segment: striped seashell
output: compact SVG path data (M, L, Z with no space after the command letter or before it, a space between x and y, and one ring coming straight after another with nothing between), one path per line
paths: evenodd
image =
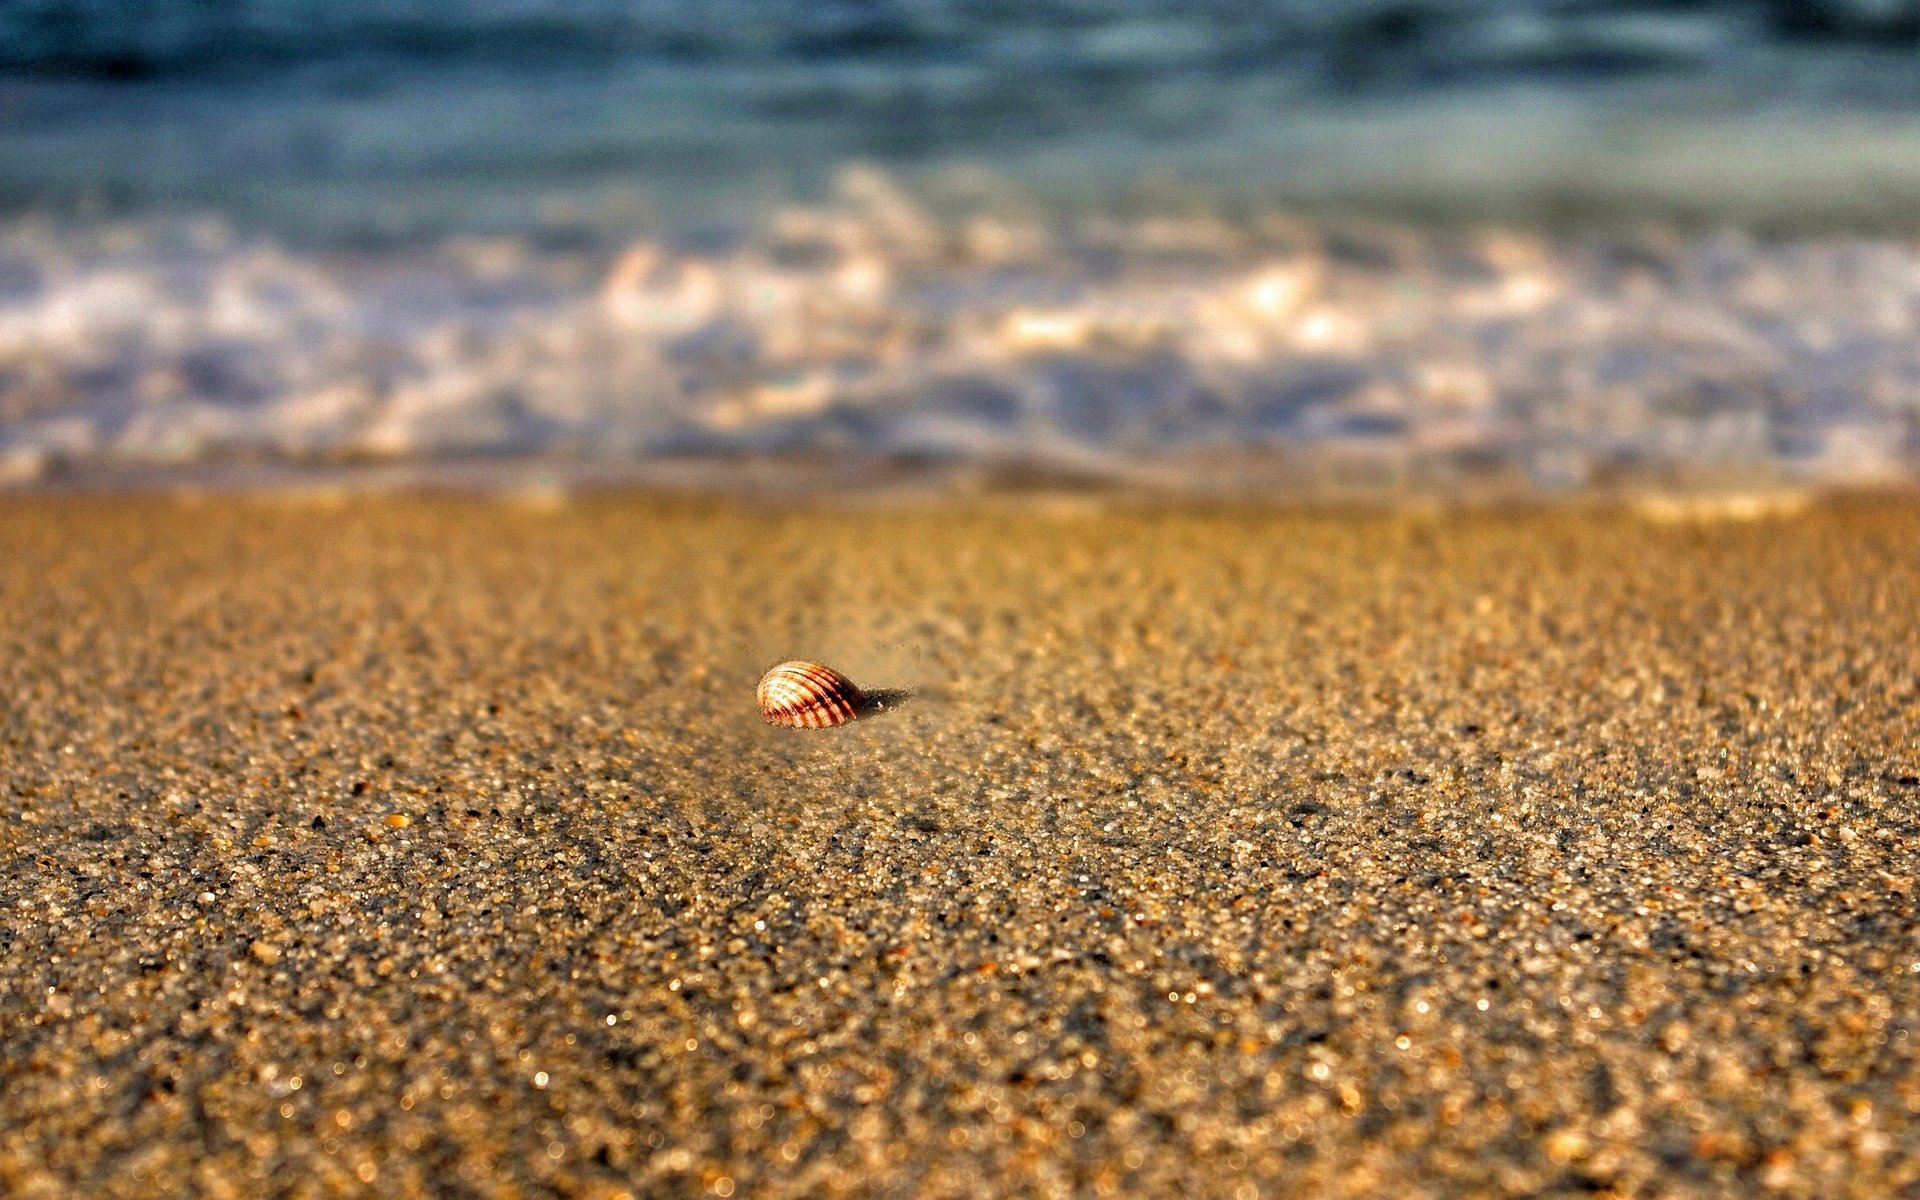
M787 661L773 667L759 680L756 695L761 715L767 723L794 728L821 729L845 724L863 715L870 709L868 698L846 677L824 665L803 661Z

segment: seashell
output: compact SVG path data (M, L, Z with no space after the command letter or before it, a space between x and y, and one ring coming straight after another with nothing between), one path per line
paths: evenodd
M787 661L770 668L758 683L756 695L762 717L767 723L794 728L828 728L849 722L864 714L870 705L860 689L842 674L824 665L805 661Z
M758 683L756 695L761 715L768 724L810 729L829 728L897 707L912 698L912 692L903 689L863 691L842 674L822 664L796 660L781 663L768 670Z

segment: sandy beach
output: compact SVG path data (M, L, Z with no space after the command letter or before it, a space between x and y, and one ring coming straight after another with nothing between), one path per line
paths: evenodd
M0 1193L10 1196L773 1197L1888 1196L1920 1189L1920 620L1920 505L1909 495L1784 505L1682 504L1449 513L1141 509L1077 499L881 511L785 510L689 499L287 496L0 499ZM788 657L823 660L868 686L917 689L911 704L822 733L766 728L752 709L758 673Z

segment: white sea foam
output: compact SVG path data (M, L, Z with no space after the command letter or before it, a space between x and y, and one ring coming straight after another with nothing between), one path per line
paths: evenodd
M758 228L718 247L646 239L616 250L552 249L524 239L465 240L378 257L292 250L209 223L67 224L23 220L0 229L0 481L18 484L58 474L253 459L317 462L522 454L601 462L784 452L1103 470L1258 453L1360 458L1427 475L1510 469L1549 485L1579 484L1618 471L1754 471L1792 479L1860 481L1912 475L1920 453L1920 244L1886 239L1762 241L1736 234L1559 239L1514 230L1428 231L1183 208L1140 215L1054 213L985 179L913 195L876 169L847 170L830 204L776 211Z

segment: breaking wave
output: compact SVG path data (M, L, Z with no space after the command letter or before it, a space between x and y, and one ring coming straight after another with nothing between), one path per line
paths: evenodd
M586 464L779 455L1021 466L1101 474L1171 464L1201 480L1222 460L1334 463L1393 479L1511 473L1550 487L1583 484L1624 472L1718 471L1846 482L1912 476L1920 450L1920 244L1884 238L1761 239L1662 232L1561 237L1502 229L1446 230L1213 210L1195 201L1137 214L1053 209L984 173L950 173L939 186L910 189L878 168L846 168L825 203L776 209L752 229L699 242L653 236L610 249L548 245L533 237L462 238L381 255L292 247L211 221L61 222L21 217L0 228L0 475L13 483L238 460L328 464L515 456Z

